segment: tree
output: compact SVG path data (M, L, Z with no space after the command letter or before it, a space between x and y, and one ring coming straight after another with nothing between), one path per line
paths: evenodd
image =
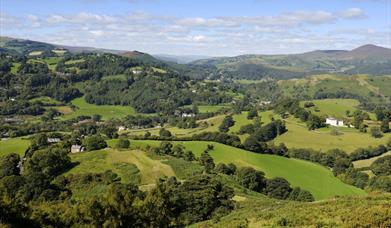
M370 130L372 137L377 138L381 138L383 135L379 127L375 126L374 126L370 128Z
M167 155L172 155L173 153L173 149L172 151L173 146L171 142L163 141L160 145L159 150L158 150L160 154Z
M97 135L93 135L93 136L86 137L83 141L83 144L86 148L89 151L102 149L107 147L107 143L106 142L101 136Z
M293 188L289 195L288 199L290 200L299 201L307 202L311 202L315 200L312 194L308 191L300 189L300 187L296 187L294 188Z
M93 116L92 114L92 120L96 122L99 122L101 120L102 116L98 114L94 114Z
M376 175L391 175L391 155L389 155L379 158L372 163L371 168L372 172Z
M129 148L130 144L130 141L127 139L120 138L116 144L116 147L119 148Z
M0 165L0 179L6 176L17 175L19 175L19 169L18 165L20 161L20 157L18 154L12 153L13 154L9 154L1 158Z
M267 180L266 184L265 193L270 197L278 199L287 199L289 195L292 190L288 181L283 178L279 177L274 178L269 180Z
M258 171L254 169L251 167L243 167L238 170L237 175L237 179L239 183L240 184L245 187L253 191L260 192L262 192L266 185L266 182L263 171Z
M351 163L349 159L345 158L337 158L334 164L333 170L333 174L336 176L343 173L350 167Z
M256 108L252 109L248 112L247 119L251 120L255 118L256 117L258 117L258 113L256 109L254 109Z
M381 124L380 128L383 133L388 133L390 131L389 124L389 118L385 117L381 122Z
M233 126L235 123L235 121L234 121L232 116L230 115L226 116L223 120L223 121L219 127L219 131L221 132L225 132L225 133L229 131L229 128Z
M208 173L212 173L215 167L215 164L213 159L206 150L201 155L199 161L202 166L204 166L205 172Z
M160 129L159 134L160 137L165 138L171 138L172 136L171 132L165 129L165 128L161 128L163 129Z

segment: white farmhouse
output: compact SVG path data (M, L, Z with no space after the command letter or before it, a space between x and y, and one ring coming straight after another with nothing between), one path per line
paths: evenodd
M345 126L343 120L338 120L334 118L328 117L330 118L326 118L326 124L328 124L332 126L343 127Z
M85 147L84 147L80 145L72 145L71 148L71 153L77 153L85 151Z

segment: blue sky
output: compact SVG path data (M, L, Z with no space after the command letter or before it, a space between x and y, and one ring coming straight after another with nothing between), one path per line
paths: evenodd
M36 40L66 45L85 46L125 50L137 50L154 54L161 53L179 55L205 55L214 56L248 54L268 54L297 53L319 49L350 49L369 43L391 47L391 0L228 0L199 0L195 1L175 0L71 0L65 1L33 0L0 0L0 35Z

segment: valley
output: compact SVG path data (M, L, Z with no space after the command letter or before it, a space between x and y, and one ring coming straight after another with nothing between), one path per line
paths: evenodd
M98 208L111 208L114 214L131 215L144 222L140 227L154 227L162 224L161 214L169 214L166 226L215 227L246 226L250 227L291 226L355 226L360 223L386 227L391 187L390 167L391 137L390 125L391 73L385 64L373 71L381 63L387 63L389 49L371 45L360 47L350 51L320 51L288 55L249 55L200 59L184 63L170 62L167 56L162 60L145 53L63 46L27 40L1 37L0 42L0 205L9 218L21 217L25 223L36 222L46 227L50 223L82 226L92 224L107 215ZM197 214L203 207L208 208L201 217ZM25 208L26 212L20 213L18 208ZM134 220L129 219L127 225L134 224Z

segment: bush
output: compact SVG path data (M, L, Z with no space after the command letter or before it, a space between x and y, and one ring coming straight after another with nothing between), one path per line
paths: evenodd
M278 199L287 199L290 194L292 190L288 181L283 178L279 177L274 178L269 180L267 180L266 184L265 193L270 197Z
M370 132L372 136L372 137L377 138L381 138L383 135L379 127L373 126L375 127L371 127L370 130Z
M89 151L102 149L107 147L107 144L105 140L101 136L97 135L92 135L94 136L90 136L84 139L83 144L86 148Z
M262 171L258 171L250 167L243 167L238 170L237 175L237 179L239 183L240 184L245 187L253 191L260 192L262 192L266 185L266 181L264 175L265 175Z
M119 139L117 143L116 142L116 147L119 148L129 148L130 144L130 141L127 139L121 139L123 138Z
M371 167L370 167L372 171L375 175L391 175L391 155L388 155L377 159L376 161L372 163Z

